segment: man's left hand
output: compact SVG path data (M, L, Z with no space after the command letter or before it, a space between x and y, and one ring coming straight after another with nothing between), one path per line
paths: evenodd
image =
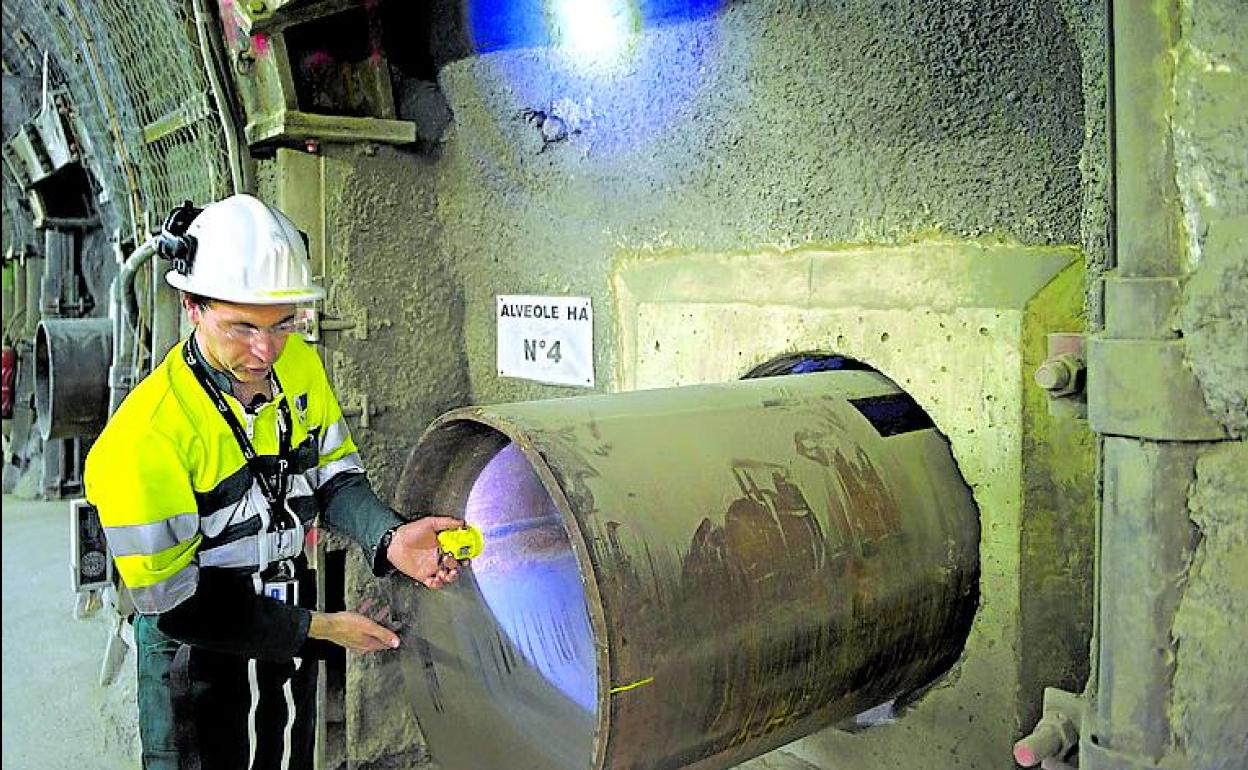
M436 589L453 582L458 578L461 565L453 556L442 551L436 536L439 531L464 527L464 521L452 517L430 516L404 524L395 531L385 556L397 570L429 588Z

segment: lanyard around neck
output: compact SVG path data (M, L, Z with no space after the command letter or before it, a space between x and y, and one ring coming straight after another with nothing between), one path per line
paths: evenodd
M288 459L291 440L291 418L288 404L284 397L278 401L278 425L279 451L276 462L277 468L271 479L260 466L258 454L218 385L210 377L199 354L193 335L184 345L183 358L229 427L256 481L274 513L279 513L284 506L289 465ZM270 369L269 376L275 399L281 389L275 371Z

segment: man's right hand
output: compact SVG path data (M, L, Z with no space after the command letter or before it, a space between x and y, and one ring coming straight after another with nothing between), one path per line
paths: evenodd
M312 612L308 634L310 638L326 640L353 651L363 653L395 648L399 647L399 638L397 634L362 614L346 611L329 613Z

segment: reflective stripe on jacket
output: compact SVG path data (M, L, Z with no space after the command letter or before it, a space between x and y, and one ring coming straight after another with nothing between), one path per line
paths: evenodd
M131 393L110 420L88 455L84 476L87 498L97 507L116 565L140 612L152 614L170 610L196 592L199 567L256 568L263 552L272 561L301 554L304 543L290 531L267 532L269 507L230 430L182 357L183 341ZM337 475L363 473L360 457L315 349L292 335L274 367L283 392L252 416L245 416L241 404L229 394L226 399L242 426L252 422L251 439L262 464L276 463L278 399L288 400L292 422L292 453L287 500L288 507L308 527L319 511L314 493Z

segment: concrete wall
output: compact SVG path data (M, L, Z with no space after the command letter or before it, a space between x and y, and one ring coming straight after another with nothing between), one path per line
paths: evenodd
M575 395L584 391L498 377L495 365L495 294L589 295L594 303L597 390L626 388L611 275L639 258L681 263L687 255L897 246L918 256L932 239L957 247L1076 246L1094 273L1105 263L1107 232L1103 9L1097 2L999 0L962 6L916 1L900 3L730 3L643 26L618 67L596 67L535 39L493 40L488 53L472 53L473 20L437 21L438 84L454 118L441 140L410 150L322 147L321 194L331 293L326 309L344 318L368 309L368 339L328 335L329 356L345 403L364 393L378 413L356 434L375 479L390 494L399 462L429 419L453 405ZM372 661L352 664L349 712L352 760L362 765L423 756L411 732L391 717L394 671ZM1050 545L1061 526L1051 507L1045 510L1027 536ZM570 133L558 142L543 134L539 113L560 117ZM357 574L349 580L350 604L376 592ZM918 747L887 755L899 768L923 761ZM1017 564L1022 544L1017 538L995 556ZM1000 754L1008 743L997 730L984 744ZM1026 494L1034 497L1045 482L1034 468ZM1003 721L1006 733L1023 729L1018 711ZM1033 704L1039 693L1019 692L1005 698ZM698 328L663 330L691 342ZM966 765L989 767L984 748ZM1078 666L1062 680L1078 687ZM1094 322L1097 294L1087 292ZM1028 329L1033 344L1047 330Z
M1182 35L1175 49L1176 81L1173 122L1179 209L1185 228L1187 278L1177 324L1187 342L1188 362L1201 384L1206 403L1236 439L1208 447L1199 458L1189 489L1188 508L1199 537L1172 632L1176 651L1172 714L1178 743L1191 767L1208 770L1239 767L1248 755L1248 692L1242 686L1248 650L1248 483L1248 297L1248 124L1245 119L1248 90L1248 17L1242 3L1231 0L1199 0L1180 3Z
M491 401L552 395L561 391L498 379L493 365L495 293L584 294L596 300L598 376L608 390L613 356L607 277L612 261L639 252L731 251L756 246L896 242L932 233L1039 244L1081 243L1084 125L1083 67L1071 21L1053 2L999 2L960 9L922 2L898 3L885 13L872 1L810 6L771 2L734 4L706 17L644 30L622 72L596 77L550 48L504 50L448 63L439 76L455 117L437 176L441 241L464 286L466 347L474 399ZM524 114L527 108L565 115L581 132L549 146Z

